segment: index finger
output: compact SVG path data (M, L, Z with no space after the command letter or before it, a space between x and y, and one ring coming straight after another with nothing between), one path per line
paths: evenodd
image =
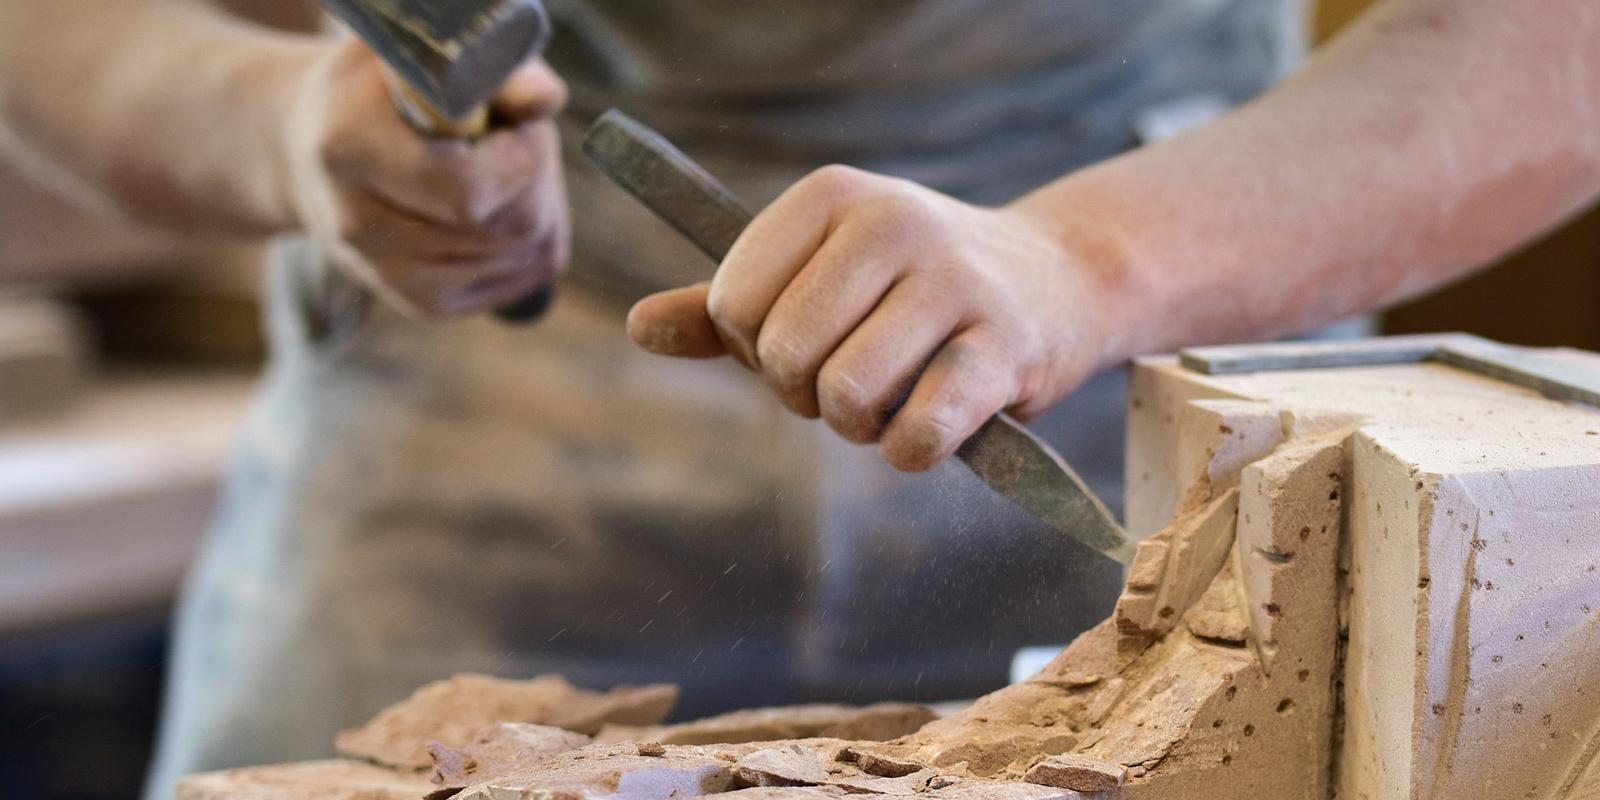
M753 219L734 244L712 280L706 309L724 344L747 367L760 371L757 340L769 311L791 281L804 268L832 232L838 210L868 190L870 178L858 170L841 166L821 167L788 189Z

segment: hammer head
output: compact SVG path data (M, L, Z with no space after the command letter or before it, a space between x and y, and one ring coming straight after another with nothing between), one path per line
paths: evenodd
M550 23L539 0L322 0L324 6L347 23L419 97L452 119L463 118L483 106L521 63L543 50L550 34Z

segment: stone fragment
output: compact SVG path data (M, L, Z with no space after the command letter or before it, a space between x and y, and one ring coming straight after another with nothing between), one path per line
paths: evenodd
M604 724L649 725L660 723L676 702L677 688L669 685L621 687L602 693L579 689L558 676L543 676L527 681L505 680L483 675L466 674L425 685L404 701L384 710L364 726L339 733L335 744L341 754L390 766L425 770L433 764L427 749L433 741L455 749L464 747L478 730L497 722L535 723L587 734L596 733Z
M653 728L607 728L598 738L602 741L649 740L682 745L774 741L791 739L826 738L868 741L882 741L912 733L937 716L922 705L906 703L879 703L867 707L821 704L742 710L684 723Z
M1251 400L1212 399L1194 401L1184 406L1179 414L1176 448L1180 474L1202 483L1208 491L1198 499L1203 502L1234 487L1244 466L1269 453L1285 439L1284 411L1269 403Z
M963 781L931 791L926 795L941 800L1082 800L1085 796L1075 791L1027 783L980 781ZM1098 800L1113 800L1114 795L1103 796Z
M1273 672L1280 651L1293 651L1296 672L1327 657L1326 642L1337 635L1335 619L1288 620L1294 609L1312 609L1316 613L1337 601L1338 570L1307 569L1295 562L1304 557L1319 565L1338 558L1348 454L1345 444L1352 433L1349 429L1292 442L1244 469L1240 482L1247 490L1242 494L1233 565L1244 587L1242 597L1257 598L1244 608L1266 671Z
M936 776L933 771L924 769L899 777L883 777L865 773L855 765L830 758L828 753L799 743L792 743L784 746L762 749L739 758L732 769L735 777L745 784L760 786L834 786L851 793L908 796L926 791Z
M1026 773L1025 780L1031 783L1089 793L1112 791L1121 787L1127 779L1128 770L1124 766L1092 758L1071 754L1058 754L1042 760Z
M636 744L595 745L556 755L534 768L524 769L467 787L455 797L459 800L580 800L604 798L611 800L658 800L724 793L741 787L730 768L739 751L694 747L664 747L664 752L654 756L640 755Z
M1141 555L1141 562L1158 555L1158 565L1136 564L1117 617L1081 636L1040 674L978 700L970 708L930 724L902 741L850 746L845 753L868 771L884 764L900 769L924 763L957 780L999 782L1066 777L1056 756L1084 757L1121 777L1119 796L1128 800L1185 800L1190 797L1327 799L1331 726L1315 722L1331 718L1338 632L1337 594L1338 512L1327 507L1328 472L1339 472L1343 441L1337 436L1299 446L1293 442L1244 467L1247 475L1228 479L1235 489L1177 518ZM1251 502L1258 536L1276 537L1291 523L1295 539L1307 518L1292 512L1304 504L1286 498L1322 494L1323 502L1311 505L1317 525L1292 561L1272 565L1284 571L1262 585L1268 595L1250 595L1235 557L1244 494L1272 492L1275 502ZM1258 604L1278 615L1277 633L1296 642L1296 669L1267 674L1256 648L1240 646L1252 636L1244 607ZM1182 626L1152 611L1155 597L1184 613ZM1132 637L1139 647L1122 647Z
M1130 582L1117 603L1115 614L1118 629L1132 646L1128 651L1135 654L1144 644L1171 629L1208 588L1226 560L1232 544L1238 505L1238 489L1230 489L1215 500L1180 517L1169 526L1142 543L1130 573L1136 573L1137 579Z
M713 796L719 800L836 800L847 795L846 791L838 787L826 786L757 786L720 793Z
M1245 598L1241 591L1234 562L1230 559L1216 576L1208 589L1184 615L1184 624L1195 636L1215 642L1240 645L1249 641L1250 625L1244 608Z
M191 775L180 780L175 793L176 800L417 800L435 787L424 777L415 773L392 770L357 761L327 760L237 769Z
M464 747L458 749L436 742L428 746L434 765L433 782L439 787L429 798L449 797L469 785L535 765L554 755L586 746L590 741L589 737L558 728L522 723L497 723L479 730Z

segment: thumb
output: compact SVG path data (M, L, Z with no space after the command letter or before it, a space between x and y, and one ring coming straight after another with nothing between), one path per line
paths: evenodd
M556 113L564 106L567 99L567 89L565 84L549 65L541 58L534 58L525 62L514 71L492 100L492 108L498 118L505 123L513 126L550 117Z
M712 324L706 306L710 283L703 282L645 297L630 310L626 325L629 338L641 348L656 354L686 358L712 358L728 353Z

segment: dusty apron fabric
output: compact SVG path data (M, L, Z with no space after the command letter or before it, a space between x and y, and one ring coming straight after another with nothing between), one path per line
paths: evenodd
M641 292L707 277L713 267L569 152L576 235L574 268L552 313L535 327L509 327L485 318L438 324L410 322L367 299L302 243L286 243L270 278L272 364L234 464L222 510L184 595L152 796L167 796L178 774L233 765L326 756L334 734L427 681L466 669L516 677L558 671L585 685L668 680L684 685L683 715L809 699L942 698L977 694L1003 682L1010 653L1020 646L1064 641L1108 612L1120 571L1022 516L954 463L924 475L896 475L870 449L843 444L819 424L792 418L730 362L676 362L636 352L622 334L622 312ZM1129 121L1143 108L1200 93L1240 101L1266 87L1298 53L1291 5L1279 1L761 2L551 3L559 25L551 60L572 83L576 118L615 103L667 132L757 207L809 169L834 160L906 176L975 201L998 202L1134 144ZM1121 378L1109 375L1085 388L1037 426L1111 499L1120 498Z

